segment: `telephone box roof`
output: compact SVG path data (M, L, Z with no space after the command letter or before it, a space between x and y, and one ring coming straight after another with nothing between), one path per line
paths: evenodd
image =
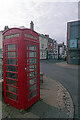
M36 33L37 35L38 33L37 32L28 28L22 27L17 27L19 28L15 27L14 28L10 28L7 30L3 32L3 35L7 32L14 29L19 30L24 30L22 31L26 30L30 30Z

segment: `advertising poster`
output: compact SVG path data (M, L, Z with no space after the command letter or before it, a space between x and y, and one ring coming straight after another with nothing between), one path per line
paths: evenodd
M77 39L72 39L74 40L70 40L70 48L77 48Z

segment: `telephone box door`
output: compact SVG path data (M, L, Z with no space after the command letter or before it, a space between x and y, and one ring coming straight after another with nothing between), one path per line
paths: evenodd
M15 43L16 42L12 42L12 44L7 43L6 46L4 43L4 58L5 56L4 63L5 61L4 68L5 68L4 71L4 79L5 77L4 84L4 93L5 101L7 102L11 102L11 104L15 104L13 105L17 106L17 102L19 102L18 87L18 47L17 42Z
M40 95L39 92L40 94L40 87L39 83L40 79L40 76L39 71L40 73L39 68L39 46L38 45L40 44L36 43L25 41L26 43L25 42L26 48L25 46L26 52L25 53L27 54L25 55L26 57L25 73L27 77L26 78L26 85L25 83L26 87L26 104L27 102L26 107L25 109L29 107L29 105L30 107L32 103L33 104L38 98L39 100Z

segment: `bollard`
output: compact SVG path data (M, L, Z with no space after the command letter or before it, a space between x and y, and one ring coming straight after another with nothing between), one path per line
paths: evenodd
M40 83L43 83L43 74L44 73L40 72Z

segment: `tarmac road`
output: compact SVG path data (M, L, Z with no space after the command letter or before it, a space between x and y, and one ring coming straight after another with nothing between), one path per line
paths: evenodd
M71 96L74 104L75 109L74 118L79 118L78 111L78 70L76 69L72 69L76 67L73 65L70 66L74 66L72 68L60 66L57 64L53 64L53 62L52 61L48 61L42 60L44 61L40 61L40 71L42 72L46 75L53 79L58 81L67 89Z

